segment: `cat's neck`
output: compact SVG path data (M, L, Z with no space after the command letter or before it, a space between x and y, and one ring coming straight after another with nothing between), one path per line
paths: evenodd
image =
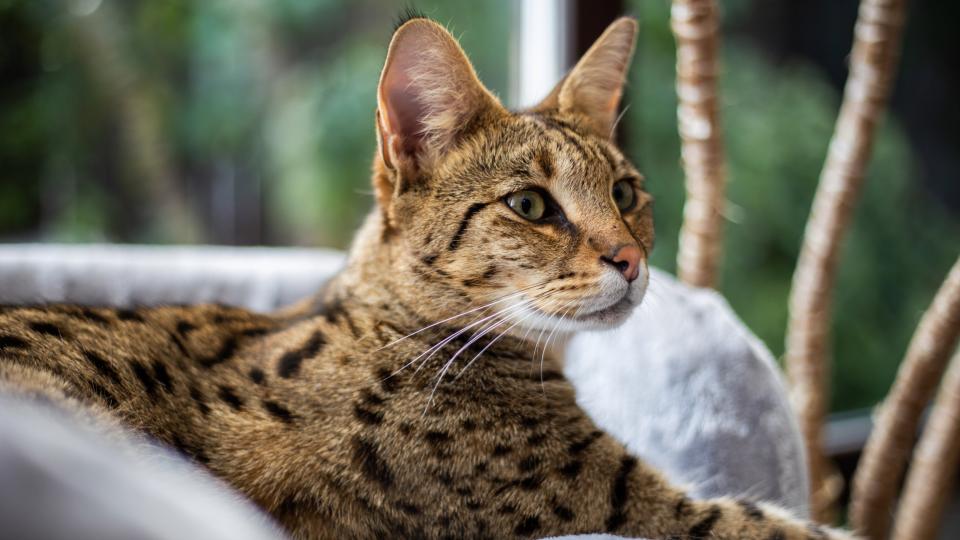
M451 294L416 270L401 244L402 239L390 236L384 227L380 213L374 209L356 236L345 267L315 295L288 313L300 319L323 314L334 315L336 311L347 309L364 318L387 322L393 334L410 335L432 326L434 332L456 332L490 315L494 308L484 309L479 303ZM538 357L543 353L545 334L539 331L527 331L520 327L505 324L492 328L487 338L475 342L483 347L491 338L503 333L497 344L514 349L523 342L537 343ZM559 357L570 335L554 332L547 347L546 356ZM468 329L462 336L467 340L488 325L482 323Z

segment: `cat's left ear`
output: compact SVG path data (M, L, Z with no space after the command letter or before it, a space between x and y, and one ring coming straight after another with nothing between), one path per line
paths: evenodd
M592 131L605 138L612 138L619 105L635 45L638 24L634 18L622 17L613 22L596 41L567 75L534 110L557 110L561 113L576 113L583 117Z
M386 167L396 170L412 167L418 170L429 170L443 153L450 150L484 119L506 112L495 97L480 82L471 64L455 39L442 25L425 18L415 18L401 25L395 32L390 45L378 88L377 128L379 137L381 159Z

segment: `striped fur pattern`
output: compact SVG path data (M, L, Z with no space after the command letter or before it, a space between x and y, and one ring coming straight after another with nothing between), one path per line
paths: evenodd
M380 84L377 119L380 148L373 162L377 205L356 238L347 267L317 295L282 313L261 314L219 305L118 309L63 305L0 307L0 390L29 399L41 399L163 441L209 469L266 510L296 538L508 538L605 531L654 538L826 539L847 537L792 518L776 509L745 500L692 500L602 431L580 410L554 350L571 331L619 324L642 297L647 279L644 255L635 279L626 279L613 254L629 246L646 253L653 241L649 196L643 191L643 179L610 138L637 25L630 19L617 20L552 94L536 109L510 113L481 85L456 41L437 23L416 17L397 29ZM505 196L524 190L542 194L551 213L531 222L505 203ZM620 209L610 190L621 180L635 191L635 200Z

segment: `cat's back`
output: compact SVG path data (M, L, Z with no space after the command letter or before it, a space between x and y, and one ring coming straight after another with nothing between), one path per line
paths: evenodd
M156 421L143 411L159 409L170 411L202 399L207 390L199 386L199 372L212 369L242 351L245 344L276 329L278 323L268 316L240 309L217 305L174 306L134 309L124 309L55 304L26 306L5 306L0 309L0 390L48 396L52 386L67 399L113 411L128 420L147 427Z

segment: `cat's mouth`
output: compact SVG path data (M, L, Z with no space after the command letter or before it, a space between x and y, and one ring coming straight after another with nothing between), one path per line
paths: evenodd
M627 318L635 307L641 303L646 291L647 280L644 275L644 279L629 286L625 289L621 296L589 312L579 314L571 319L595 327L611 327L619 325Z

